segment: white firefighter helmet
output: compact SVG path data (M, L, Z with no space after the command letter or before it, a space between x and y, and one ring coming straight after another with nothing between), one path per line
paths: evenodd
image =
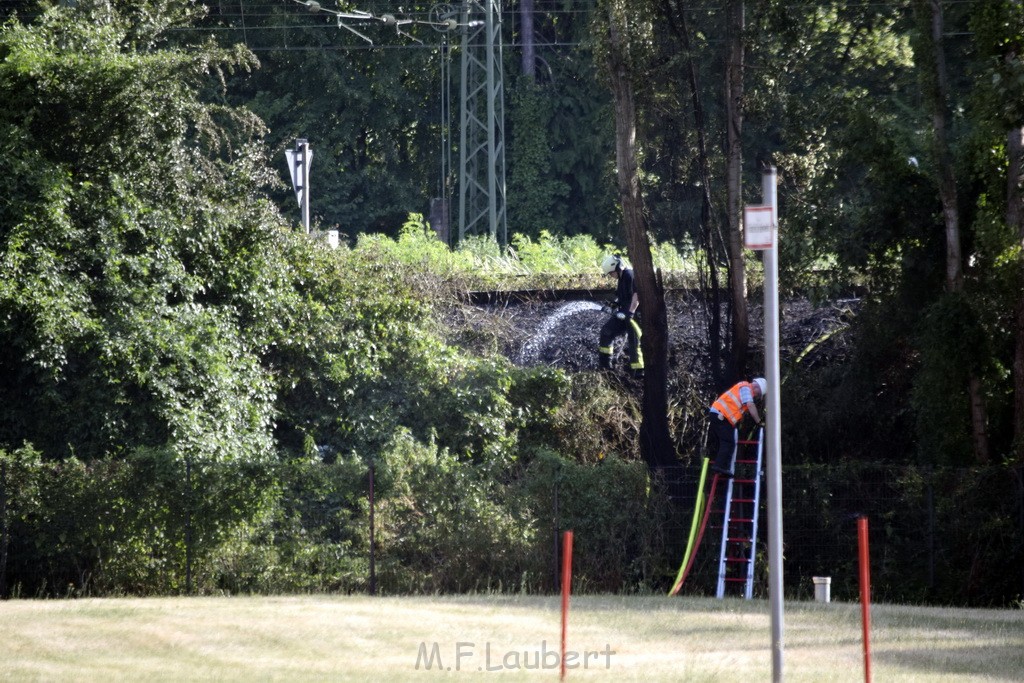
M602 272L606 275L611 273L622 266L622 258L618 255L613 255L609 254L602 259L601 266Z

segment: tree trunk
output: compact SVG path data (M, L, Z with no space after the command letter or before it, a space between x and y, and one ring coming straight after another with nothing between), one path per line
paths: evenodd
M939 179L939 192L942 205L946 240L946 291L953 293L962 291L964 285L956 182L947 135L947 96L948 90L946 68L942 44L943 20L940 0L920 0L922 10L929 19L933 71L926 83L930 81L930 92L925 93L932 106L933 144ZM975 371L970 371L967 388L970 407L974 456L979 465L989 462L989 451L987 433L987 418L981 382Z
M9 528L7 506L7 490L8 482L6 461L0 461L0 598L8 598L7 581L7 564L9 541Z
M1020 276L1024 278L1024 197L1022 197L1021 182L1024 175L1024 128L1014 128L1009 131L1007 140L1008 160L1007 193L1007 205L1006 218L1008 226L1015 231L1022 249L1019 266ZM1013 367L1014 397L1014 454L1017 462L1024 462L1024 292L1019 291L1016 309L1015 348Z
M615 3L608 3L608 66L615 113L617 181L625 228L625 236L636 279L640 306L643 316L643 334L641 342L646 364L640 435L641 456L653 471L659 471L677 462L668 422L668 329L663 284L654 271L641 195L636 150L636 119L632 75L625 59L627 38L622 14L616 11Z
M726 68L727 158L727 202L729 273L729 282L733 311L732 342L732 371L727 379L727 385L746 375L749 338L749 328L741 226L742 208L742 150L744 45L743 41L744 19L744 0L730 0L728 7L728 37L729 45Z
M719 226L719 218L713 203L710 161L707 145L706 121L700 96L698 74L691 47L689 30L686 17L688 9L684 2L672 3L668 1L664 11L672 30L678 35L684 51L698 147L698 166L702 188L702 206L699 242L703 249L708 269L707 281L702 281L705 291L705 308L707 319L712 380L717 391L726 384L721 367L721 318L722 312L717 264L718 247L724 243ZM677 28L674 19L677 15L680 22Z

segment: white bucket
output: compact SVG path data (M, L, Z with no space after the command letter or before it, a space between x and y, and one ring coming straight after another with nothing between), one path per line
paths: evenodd
M814 591L815 601L819 602L830 603L830 589L831 577L811 577L814 584Z

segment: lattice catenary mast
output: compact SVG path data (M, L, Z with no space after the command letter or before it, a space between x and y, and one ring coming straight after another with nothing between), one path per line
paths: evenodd
M496 0L466 0L461 7L462 25L467 27L462 34L461 81L460 99L461 103L459 158L459 240L471 235L487 234L501 244L507 244L503 76L500 1Z
M324 8L318 0L292 0L313 12L326 12L336 17L338 27L346 29L372 45L372 39L349 24L379 23L396 28L397 34L422 43L406 29L416 25L429 25L442 32L462 29L459 167L459 241L470 235L487 235L504 245L507 241L503 74L500 0L463 0L459 5L439 4L432 9L430 21L396 17L392 14L377 15L363 10L340 10ZM442 123L442 175L447 183L447 157L450 147L447 141L447 122ZM442 119L447 117L447 81L442 86ZM445 43L442 47L442 62L447 58ZM447 79L446 67L442 63L443 79ZM445 206L449 200L445 186Z

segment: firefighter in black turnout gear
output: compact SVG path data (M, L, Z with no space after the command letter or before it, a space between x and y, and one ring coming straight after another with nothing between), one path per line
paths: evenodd
M643 376L644 363L640 345L641 329L635 318L639 302L636 290L633 270L629 268L620 255L608 255L602 260L601 269L605 275L614 275L617 279L616 299L613 306L604 308L611 315L600 330L598 356L600 369L611 369L614 352L614 340L621 335L626 334L626 349L633 376L639 378Z

